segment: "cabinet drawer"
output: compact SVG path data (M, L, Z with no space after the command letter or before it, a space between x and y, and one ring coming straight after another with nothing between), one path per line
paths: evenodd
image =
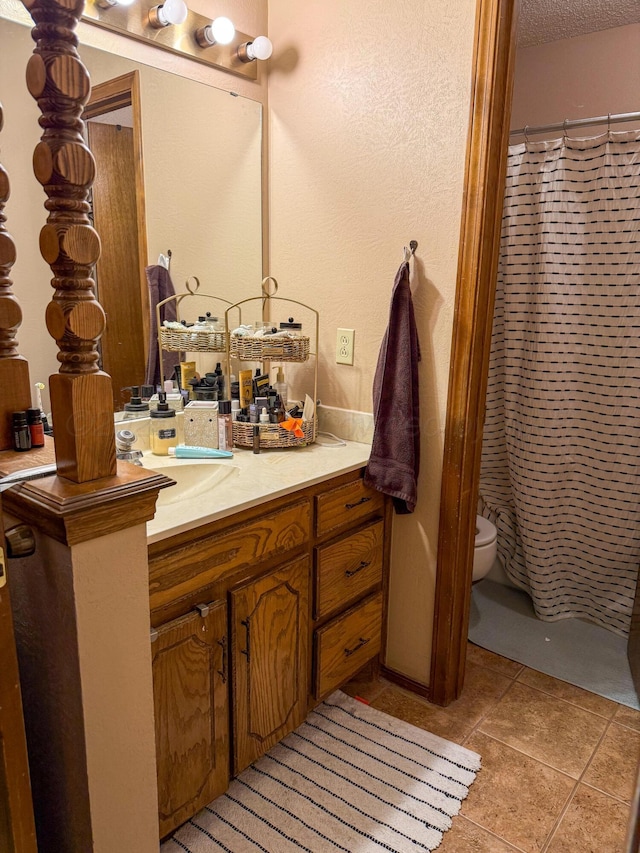
M384 496L379 492L364 485L364 480L360 479L328 491L316 497L316 536L322 536L330 531L346 526L352 526L359 520L369 515L373 512L382 510L384 503Z
M315 596L315 618L323 618L338 609L352 602L382 581L383 544L383 523L381 519L340 540L316 549Z
M382 611L382 593L378 593L315 632L315 698L319 700L346 681L380 651L381 645Z
M258 519L231 528L219 535L214 534L179 547L154 555L149 561L150 604L152 610L158 608L219 580L229 573L243 566L253 566L270 557L279 554L286 554L303 545L310 537L310 500L304 500L263 516Z

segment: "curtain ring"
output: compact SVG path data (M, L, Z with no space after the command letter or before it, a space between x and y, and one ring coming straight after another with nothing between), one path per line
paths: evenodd
M566 117L563 122L563 141L565 141L566 143L567 137L567 126L568 120Z

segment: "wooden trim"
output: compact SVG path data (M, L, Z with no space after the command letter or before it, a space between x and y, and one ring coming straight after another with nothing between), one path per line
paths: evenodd
M431 669L431 700L445 706L459 696L463 684L469 614L475 522L487 378L505 177L514 63L517 0L480 0L478 7L470 131L468 143L466 172L444 448Z
M407 676L384 666L380 666L380 676L406 690L428 699L431 699L431 690L429 686L410 678Z
M7 578L6 557L4 563L4 575L0 569L0 850L15 853L37 853L37 847L24 720L22 700L10 597L10 582ZM0 527L0 559L4 551L4 533ZM2 518L2 501L0 495L0 518ZM1 581L4 576L5 586Z
M87 120L111 111L131 106L133 117L133 134L134 156L136 165L135 176L137 231L141 308L142 308L144 354L148 354L150 329L150 313L149 292L146 274L148 255L143 148L140 73L137 69L94 86L82 117Z

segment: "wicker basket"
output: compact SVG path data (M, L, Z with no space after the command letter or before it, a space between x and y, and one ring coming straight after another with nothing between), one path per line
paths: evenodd
M286 430L275 424L263 424L259 425L260 433L260 449L283 449L303 446L313 443L315 439L315 420L303 422L302 427L305 436L299 439L290 431ZM233 444L241 447L253 447L253 434L255 423L233 422L232 426L233 432Z
M308 336L302 336L295 338L257 338L232 335L230 341L230 355L238 359L250 361L279 360L291 362L304 362L308 360L310 351L310 340Z
M160 343L163 350L185 352L226 352L227 333L223 331L189 330L176 330L164 327L160 328Z

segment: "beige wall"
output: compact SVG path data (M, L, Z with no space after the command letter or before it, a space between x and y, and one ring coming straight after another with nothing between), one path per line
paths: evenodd
M640 23L523 49L517 51L511 128L560 122L566 118L575 119L640 110ZM571 134L579 135L583 130Z
M269 0L269 33L275 46L269 77L271 271L280 282L280 292L314 305L321 313L319 396L324 404L370 412L372 382L382 335L386 327L392 284L405 247L412 238L419 242L413 288L422 349L421 384L422 465L416 514L395 517L387 664L422 682L428 681L432 623L441 466L471 80L475 0L402 0L391 5L335 0ZM355 365L335 365L336 328L355 328Z

